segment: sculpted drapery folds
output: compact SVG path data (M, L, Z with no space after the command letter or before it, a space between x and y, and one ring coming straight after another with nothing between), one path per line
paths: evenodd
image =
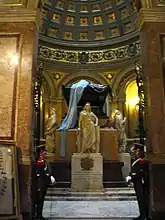
M47 122L46 131L45 136L46 134L46 148L49 154L50 153L54 153L55 151L55 131L57 126L56 111L53 107L51 111L51 116L49 118Z
M78 144L77 142L78 148L78 152L85 153L99 153L99 148L100 132L98 124L98 119L96 115L91 111L91 107L90 103L86 103L83 109L80 113L78 127L79 125L78 132Z
M127 138L125 130L126 122L126 117L123 118L123 117L120 111L118 110L114 110L114 127L119 133L119 139L118 137L119 145L119 152L125 152L127 143Z

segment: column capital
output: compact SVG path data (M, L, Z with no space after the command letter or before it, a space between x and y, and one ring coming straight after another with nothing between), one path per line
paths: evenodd
M0 0L0 7L16 7L20 8L21 7L34 9L38 8L42 8L46 1L47 0Z
M137 19L137 26L139 30L140 31L141 31L145 23L165 23L165 10L162 8L142 8L139 13Z
M39 9L22 8L16 7L16 8L0 7L0 23L12 23L16 22L18 23L29 22L27 23L32 22L39 28L40 27L42 22L41 13Z

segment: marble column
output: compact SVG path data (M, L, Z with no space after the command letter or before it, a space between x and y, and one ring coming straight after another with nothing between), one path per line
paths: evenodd
M145 88L147 105L146 108L147 135L147 154L148 158L151 162L150 173L151 178L150 199L150 210L153 220L164 220L165 218L165 156L165 149L164 145L165 141L165 82L163 70L163 59L162 52L165 48L162 43L165 36L165 9L161 8L149 8L152 5L148 4L148 8L142 8L139 13L137 22L140 31L141 47L141 60L143 65L144 71L144 84Z
M33 82L36 70L38 38L39 27L41 23L41 19L40 10L37 8L38 4L38 0L26 0L28 1L20 0L0 0L0 41L2 52L1 50L0 62L4 65L1 65L2 70L0 74L0 80L1 90L3 86L4 97L1 93L1 99L3 107L0 111L2 117L2 110L4 113L2 118L1 116L1 124L4 129L0 129L0 135L4 139L10 140L18 148L19 154L19 177L20 187L21 213L26 213L27 220L30 212L30 187L31 165L31 154L33 142L32 132L33 94ZM10 125L12 126L10 130Z

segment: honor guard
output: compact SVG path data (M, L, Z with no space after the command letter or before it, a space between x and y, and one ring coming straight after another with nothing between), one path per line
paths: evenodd
M55 183L55 179L54 178L51 174L51 170L50 165L46 160L47 152L45 148L45 145L41 145L36 147L37 149L37 157L35 162L33 165L32 170L33 174L32 181L32 219L41 220L45 220L45 219L42 215L43 208L45 196L47 191L48 186Z
M133 220L147 220L151 219L149 216L149 211L148 207L149 203L149 162L148 160L144 158L144 146L136 143L134 146L135 156L135 158L132 163L130 175L126 177L126 181L129 182L129 181L133 182L136 195L138 203L139 210L140 214L141 215Z

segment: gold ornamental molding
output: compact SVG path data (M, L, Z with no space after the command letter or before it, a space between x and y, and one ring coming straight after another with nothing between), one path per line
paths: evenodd
M86 51L66 50L58 49L47 47L48 46L39 45L39 50L38 54L40 58L47 60L50 60L63 63L85 64L106 63L128 59L131 59L136 56L140 54L141 46L139 41L138 41L115 48L101 50L95 51Z
M0 0L0 7L23 7L27 5L28 0Z
M0 7L22 7L33 8L42 7L45 3L46 0L0 0Z
M147 9L142 8L139 13L138 15L137 22L137 26L140 32L142 29L144 24L147 23L165 23L165 9L161 8L157 8L153 9L145 8Z
M23 22L33 22L39 27L42 21L41 19L40 12L38 9L34 9L20 8L11 9L7 8L0 8L0 23L8 23L13 22L11 23L18 22L16 23Z
M152 8L153 6L153 0L142 0L141 3L143 8ZM154 1L155 1L156 0L154 0Z

